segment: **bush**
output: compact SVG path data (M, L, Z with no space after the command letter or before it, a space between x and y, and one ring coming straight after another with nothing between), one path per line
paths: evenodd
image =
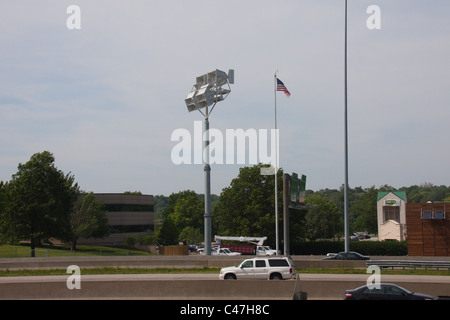
M408 254L407 244L406 241L401 242L395 241L357 241L351 243L350 246L351 250L356 251L362 254L366 255L389 256L404 256Z
M143 234L138 236L136 240L139 245L150 245L155 243L155 237L153 236Z
M350 250L364 255L391 256L403 256L408 254L407 245L406 241L401 242L393 241L350 241ZM325 255L328 253L337 253L345 250L345 241L323 240L318 240L316 241L307 241L296 243L290 247L293 255Z
M134 248L134 247L137 242L137 238L132 236L128 236L125 240L125 245L130 248Z

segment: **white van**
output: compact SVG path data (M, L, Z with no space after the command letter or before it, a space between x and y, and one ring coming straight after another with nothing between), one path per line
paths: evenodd
M290 258L283 257L273 258L258 257L245 260L236 266L234 267L230 267L222 268L219 275L219 279L223 280L226 279L264 279L277 280L295 278L295 268Z

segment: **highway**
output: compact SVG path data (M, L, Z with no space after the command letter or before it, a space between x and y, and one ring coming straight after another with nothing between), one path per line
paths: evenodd
M363 274L299 274L299 281L293 280L276 281L260 280L232 280L224 281L218 280L218 274L186 273L179 274L131 274L109 275L80 275L80 289L69 290L66 283L70 275L64 276L36 276L0 277L0 299L149 299L153 300L164 299L198 300L207 299L225 300L229 299L256 300L292 300L294 290L299 289L308 293L308 299L315 300L342 300L346 289L355 288L366 283L369 275ZM381 281L395 283L413 291L439 296L450 296L450 276L427 276L381 275Z
M31 269L65 269L74 264L80 268L79 281L82 289L69 289L66 282L72 274L56 276L36 276L0 277L0 299L174 299L188 300L193 299L227 299L292 300L294 291L308 292L308 299L315 300L319 299L336 300L342 299L345 291L365 284L372 274L300 274L298 280L273 281L257 280L219 281L217 273L124 274L106 275L84 275L84 270L91 268L200 268L218 268L235 265L247 257L165 256L143 256L115 257L96 256L90 257L6 258L0 258L0 270ZM444 276L383 275L381 270L381 281L395 283L413 291L438 296L450 296L450 277ZM335 268L366 269L365 261L342 261L322 260L316 256L292 256L297 270L312 268ZM394 259L410 259L410 257L390 257ZM372 259L384 259L387 257L372 257ZM448 261L449 257L438 258Z

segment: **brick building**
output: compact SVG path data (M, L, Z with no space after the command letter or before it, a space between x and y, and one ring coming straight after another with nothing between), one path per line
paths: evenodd
M105 204L110 231L110 235L103 239L79 239L77 244L102 245L123 245L128 236L151 235L154 233L154 197L151 195L127 194L113 193L94 193L96 200L101 201Z

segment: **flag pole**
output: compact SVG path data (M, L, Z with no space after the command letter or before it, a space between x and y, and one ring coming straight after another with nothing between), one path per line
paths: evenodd
M277 92L277 71L274 75L274 108L275 114L274 118L275 132L275 167L274 171L275 183L275 227L276 249L276 254L278 255L279 250L279 246L278 223L278 193L277 182L278 160L278 143L277 120L277 98L276 100Z

